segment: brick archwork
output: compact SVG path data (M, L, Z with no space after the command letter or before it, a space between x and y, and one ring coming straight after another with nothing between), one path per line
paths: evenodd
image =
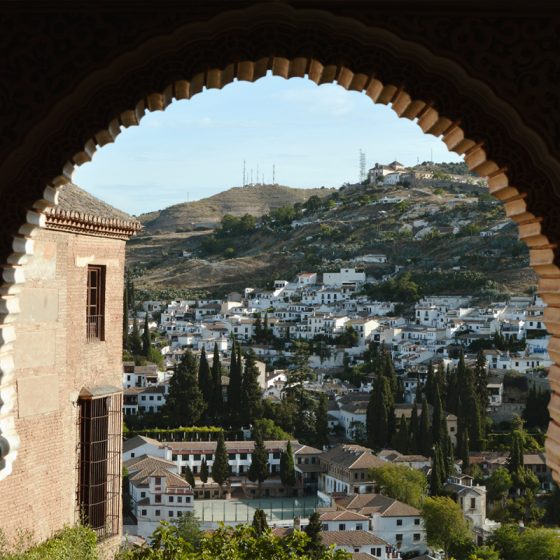
M560 276L557 241L560 237L560 204L553 184L560 173L557 143L548 130L540 135L508 97L512 92L503 89L500 96L492 84L473 76L472 57L444 56L438 41L414 41L399 35L390 19L370 23L375 16L360 18L358 9L352 14L298 7L283 3L262 3L247 7L215 15L211 9L194 17L198 22L180 25L189 19L154 19L154 28L170 32L135 38L124 52L117 49L103 67L86 64L82 79L69 93L55 100L0 163L2 205L0 213L4 226L0 232L0 258L5 262L0 307L0 480L8 475L19 445L11 417L16 393L12 352L19 289L25 280L25 261L33 250L33 232L44 225L44 211L56 205L58 187L71 179L74 167L90 160L97 148L115 140L122 128L139 124L146 111L163 110L175 99L187 99L210 88L220 88L236 79L254 81L270 72L286 78L306 76L318 84L335 82L350 90L362 91L375 102L390 105L399 116L415 120L424 132L441 137L449 149L463 156L470 169L488 178L490 192L504 203L507 215L518 224L520 236L530 247L531 263L539 276L539 291L549 307L544 318L553 337L548 350L557 363L560 359ZM560 409L556 392L560 392L560 370L556 364L549 370L553 392L547 448L550 467L560 477ZM494 22L478 20L479 29L492 35ZM94 26L109 25L109 35L118 31L101 15ZM426 30L437 38L435 26ZM404 29L407 14L401 15ZM442 24L436 17L432 25ZM515 21L507 23L515 30ZM72 74L72 68L60 70Z

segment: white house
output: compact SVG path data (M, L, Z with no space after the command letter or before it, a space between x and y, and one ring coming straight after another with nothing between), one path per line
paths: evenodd
M401 551L405 552L416 550L423 552L427 550L426 534L420 511L413 507L392 498L379 494L365 494L363 495L346 496L336 499L336 507L342 509L364 514L370 518L370 530L376 535Z
M358 271L354 268L341 268L338 272L326 273L328 272L323 273L323 285L340 287L349 283L364 284L366 280L366 274L362 271Z
M159 525L161 521L172 522L187 513L193 511L194 503L193 490L189 483L177 474L175 465L163 459L146 455L124 461L124 465L128 471L129 492L132 499L132 507L137 520L137 535L148 538Z
M400 552L393 547L388 543L371 532L365 531L322 531L321 536L323 545L328 547L334 544L336 549L344 550L350 553L358 553L367 554L379 560L397 560L401 559Z
M326 510L320 510L320 519L323 531L356 531L369 530L370 526L370 519L365 515L350 511L344 510L337 510L333 508L330 508Z

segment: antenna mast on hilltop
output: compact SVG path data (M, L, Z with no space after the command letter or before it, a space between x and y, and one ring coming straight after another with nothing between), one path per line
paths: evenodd
M272 183L273 185L276 184L275 175L275 164L273 164L272 169Z
M246 162L247 161L243 160L243 186L247 185L246 184Z
M359 169L359 181L362 182L366 179L366 154L360 148Z

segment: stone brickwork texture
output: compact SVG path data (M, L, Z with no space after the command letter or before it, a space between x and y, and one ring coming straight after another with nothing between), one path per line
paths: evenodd
M65 524L74 524L79 518L76 505L78 432L76 423L78 409L76 402L81 388L108 385L120 387L122 383L122 317L124 262L124 241L62 232L41 230L35 240L35 255L29 258L27 281L21 295L21 311L16 323L15 357L17 386L16 428L21 441L13 473L0 483L0 527L10 539L20 530L30 531L36 540L43 540ZM86 342L86 297L88 264L106 265L105 341Z

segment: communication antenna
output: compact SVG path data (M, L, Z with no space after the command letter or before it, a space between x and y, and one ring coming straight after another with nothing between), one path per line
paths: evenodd
M276 184L275 175L275 164L273 164L272 169L272 184Z
M252 186L253 182L253 170L251 167L251 179L250 183Z
M364 181L366 177L366 154L360 148L359 165L359 177L360 183Z
M247 161L243 160L243 186L247 185L246 184L246 162Z

